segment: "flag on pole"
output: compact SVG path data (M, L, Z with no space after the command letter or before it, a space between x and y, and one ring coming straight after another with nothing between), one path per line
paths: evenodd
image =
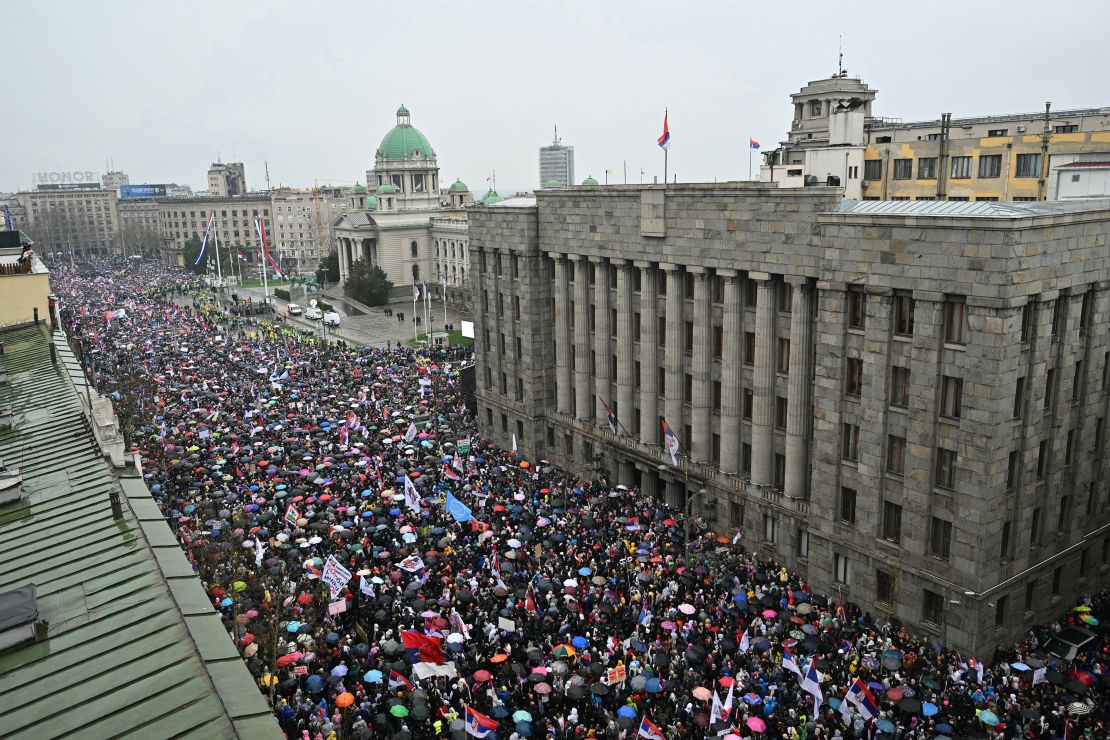
M418 431L415 422L411 422L405 433L404 438L405 442L411 442L417 435Z
M787 669L795 673L800 680L803 677L800 669L788 647L784 646L783 651L782 666Z
M413 511L419 514L421 510L421 498L413 482L409 476L405 474L405 493L404 493L406 505Z
M735 685L735 681L729 686L729 690L725 701L722 707L722 718L727 720L731 713L733 706L733 698Z
M285 276L284 272L278 263L272 257L269 250L264 221L261 217L255 218L255 225L262 245L261 252L267 262L279 277L284 278Z
M715 689L713 692L711 710L709 723L712 725L724 717L722 703Z
M467 734L475 737L482 738L490 736L498 727L499 723L495 720L467 706L465 708L465 727Z
M853 684L850 686L844 698L844 702L849 702L857 707L860 714L866 719L872 719L878 715L878 709L874 698L866 684L861 679L857 677Z
M750 149L755 150L759 150L760 146L759 142L753 138L749 138L749 145Z
M5 204L5 220L6 228L9 232L14 230L14 225L13 218L11 214L9 206Z
M529 586L525 595L525 610L531 613L536 613L538 612L531 586Z
M814 706L812 716L817 717L820 707L823 702L823 693L820 684L820 675L817 671L814 665L814 661L811 660L805 676L801 681L801 686L802 690L812 695L814 699Z
M740 653L743 654L747 652L750 646L750 640L749 635L747 630L745 630L738 647Z
M617 423L617 417L605 401L601 396L597 396L605 411L606 412L608 424L611 431L615 434L618 432Z
M214 220L214 211L210 213L202 243L202 246L194 265L199 265L205 256L206 250Z
M422 281L421 286L426 302L431 302L431 296L427 288L426 281Z
M647 738L650 740L666 740L666 737L658 726L653 723L645 716L642 721L637 734L638 737Z
M456 498L451 492L447 492L445 505L447 513L458 523L464 523L469 521L473 518L471 509Z
M665 150L669 149L670 143L670 138L668 122L668 113L666 110L665 113L662 135L658 139L658 145Z
M404 689L410 691L414 690L414 683L395 670L391 669L388 680L390 689L394 690L399 689Z
M340 427L339 431L338 440L338 444L342 447L347 447L349 440L349 431L348 427L344 425Z
M677 456L680 450L680 445L676 436L664 418L661 423L664 436L664 440L666 448L672 460L672 465L677 466Z
M413 298L414 304L420 297L420 289L417 285L414 278L412 285L413 291Z

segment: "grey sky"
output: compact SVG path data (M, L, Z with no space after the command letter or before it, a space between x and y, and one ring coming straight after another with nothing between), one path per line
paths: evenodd
M895 2L598 1L500 2L310 2L285 0L163 3L98 0L94 2L21 2L4 4L4 97L9 105L0 128L0 191L28 188L32 172L62 169L104 171L108 156L136 182L178 182L202 189L209 162L244 160L251 188L262 187L266 159L273 184L352 183L362 179L401 102L437 151L443 182L459 177L479 193L494 169L501 194L537 185L537 147L550 142L555 122L564 141L576 147L576 177L621 182L624 161L630 183L662 173L662 155L655 142L668 106L672 136L670 171L686 182L746 178L749 135L769 148L784 136L790 119L789 95L806 82L835 72L838 33L844 35L845 67L879 91L876 114L911 119L1039 110L1050 99L1056 108L1110 106L1105 50L1110 5L1099 2L1068 7L1019 0L1003 3L947 2L908 6Z

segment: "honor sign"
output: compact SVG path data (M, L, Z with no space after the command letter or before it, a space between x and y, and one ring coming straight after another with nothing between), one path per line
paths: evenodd
M53 171L32 173L32 181L36 186L51 185L76 185L80 186L99 185L100 178L98 173L91 171Z

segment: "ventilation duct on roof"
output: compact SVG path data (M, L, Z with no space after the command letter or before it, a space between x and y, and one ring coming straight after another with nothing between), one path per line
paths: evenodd
M23 479L19 470L8 470L1 459L0 461L0 505L6 504L22 499L24 495Z
M14 417L11 405L9 403L4 405L0 405L0 431L7 430L14 428Z
M22 645L36 639L36 630L39 614L38 610L36 586L32 583L12 591L0 593L0 653Z

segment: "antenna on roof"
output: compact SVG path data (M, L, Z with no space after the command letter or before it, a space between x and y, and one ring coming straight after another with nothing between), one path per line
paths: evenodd
M842 35L838 35L838 77L842 78L846 77L846 72L843 67Z
M554 127L554 139L553 144L558 145L559 141L558 135L557 132L557 124L555 124Z
M271 187L270 182L270 178L268 168L268 160L264 160L265 167L265 171L266 187L267 191L270 191Z

